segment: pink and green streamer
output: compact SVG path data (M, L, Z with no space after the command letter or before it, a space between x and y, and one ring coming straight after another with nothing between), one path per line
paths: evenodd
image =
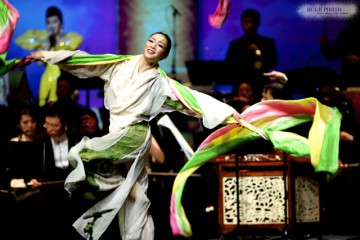
M339 111L335 108L331 108L320 103L314 98L306 98L306 99L286 101L280 100L275 100L257 103L246 110L242 115L245 120L263 131L268 139L272 142L275 148L285 152L296 157L309 157L316 172L327 172L333 175L338 171L338 152L341 115ZM192 157L182 168L174 181L170 207L170 220L173 234L188 237L192 236L191 226L187 218L181 202L183 192L187 178L201 166L209 160L247 142L261 137L260 135L236 124L229 124L216 131L204 140ZM309 121L313 121L308 138L303 137L294 133L283 131L284 130Z
M12 36L20 16L16 8L15 8L10 4L9 4L7 0L2 0L0 3L0 75L2 75L9 71L9 69L13 67L16 63L16 59L11 60L6 62L6 58L9 44L10 44L10 40Z

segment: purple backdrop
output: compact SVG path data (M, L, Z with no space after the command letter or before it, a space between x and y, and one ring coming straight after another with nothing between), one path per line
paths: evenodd
M324 59L320 52L320 37L324 30L329 37L334 40L339 32L346 26L344 19L330 20L310 19L306 19L297 13L298 8L305 4L318 3L319 1L305 1L291 0L287 1L273 0L233 0L230 13L227 19L221 29L212 29L207 22L208 15L212 13L216 6L217 1L202 0L201 17L201 29L199 58L208 60L215 59L220 60L224 59L230 41L242 35L243 33L240 23L240 15L242 11L248 8L252 8L258 10L261 14L261 23L259 29L259 33L268 37L272 37L275 41L279 56L279 69L284 70L307 66L326 66L339 69L339 61L331 62Z
M199 26L195 29L191 29L193 33L198 36L197 45L193 47L196 52L194 56L201 60L223 60L230 41L242 35L239 19L240 13L247 8L254 8L260 11L262 15L262 19L259 33L275 39L279 55L279 70L285 70L307 66L327 66L340 71L340 61L329 62L321 55L319 41L321 35L324 30L333 41L337 35L346 25L343 19L325 21L306 19L297 14L297 10L301 5L319 1L301 1L291 0L287 1L273 0L233 0L231 10L228 18L221 29L212 29L208 23L208 15L213 13L217 5L218 0L198 0L198 11L194 26ZM119 29L121 18L119 14L122 0L108 0L104 1L96 0L34 0L30 1L18 0L9 1L19 10L21 17L14 34L13 40L19 35L31 28L36 29L45 29L45 9L51 5L56 5L63 11L64 19L64 31L75 31L84 36L84 42L80 49L93 53L118 53L119 41L129 41L129 39L119 39ZM25 69L34 96L38 95L39 81L42 71L35 63ZM28 56L29 51L24 50L12 43L9 49L8 58ZM97 91L91 91L90 106L97 107L102 105L102 99L97 96ZM182 14L177 18L180 26L189 15L190 9L178 9ZM143 5L141 15L152 14L154 10L148 12L147 1L136 2ZM186 75L186 69L183 62L177 62L177 71ZM164 5L187 6L175 1L164 1ZM159 14L157 21L168 21L164 14ZM178 54L182 54L181 47L182 42L178 41ZM84 92L82 92L80 103L85 104ZM181 35L182 28L178 27L177 36ZM184 56L180 59L188 60ZM165 10L159 9L159 13ZM165 68L170 69L168 64ZM142 45L137 48L142 49Z
M12 39L12 43L9 48L8 54L8 58L22 57L26 56L31 52L21 48L14 43L15 38L30 29L46 30L45 19L45 14L46 10L49 6L54 5L60 8L63 14L64 32L73 31L83 35L84 41L80 48L90 53L98 54L105 53L117 53L118 39L118 31L117 26L118 16L117 14L118 0L108 0L104 1L96 0L34 0L30 1L16 0L9 0L10 3L17 8L20 14L20 18ZM31 90L34 96L38 96L40 78L44 69L33 63L25 69ZM90 91L90 105L94 107L102 106L102 99L97 96L98 90L94 91ZM82 89L79 102L85 106L86 101L86 93Z

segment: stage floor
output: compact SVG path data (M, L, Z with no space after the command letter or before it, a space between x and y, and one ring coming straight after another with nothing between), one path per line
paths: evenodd
M324 235L326 236L322 236L321 240L360 240L360 234L359 236L351 235ZM278 238L274 236L265 236L265 238L259 238L245 237L241 237L233 239L234 240L299 240L296 238ZM311 238L300 239L303 240L319 240L319 238L313 237L309 237ZM220 238L214 238L212 239L206 239L209 240L224 240ZM223 239L226 240L228 239Z
M188 240L240 240L360 240L360 235L324 235L321 237L307 237L303 238L289 237L282 238L281 236L242 236L227 238L221 238L223 237L215 238L188 238ZM175 237L167 240L182 240L187 238L179 237Z
M305 240L348 240L360 240L360 235L356 236L357 235L325 235L320 238L315 237L303 238L283 238L275 236L266 236L263 238L259 237L255 238L251 237L246 237L234 238L234 240L261 240ZM218 238L213 238L215 239L207 239L210 240L218 240Z

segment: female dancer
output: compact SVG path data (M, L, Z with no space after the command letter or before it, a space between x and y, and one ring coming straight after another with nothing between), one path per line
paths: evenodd
M73 225L81 235L85 237L90 233L95 240L99 238L106 229L114 217L118 214L122 239L154 239L154 226L148 211L150 203L146 195L148 182L145 161L151 142L151 133L148 122L161 112L179 111L192 116L202 118L205 127L212 128L220 124L240 122L241 115L233 108L207 95L190 89L167 77L163 70L159 67L158 62L167 57L171 48L171 39L164 33L158 32L151 35L145 44L143 54L133 56L99 55L92 55L79 51L38 51L31 53L30 58L34 61L40 60L49 64L58 64L62 69L80 77L99 77L105 81L105 106L110 112L110 119L109 134L102 137L89 139L85 137L74 147L69 152L69 160L75 168L69 175L64 186L71 193L81 185L86 185L95 192L106 192L106 196L79 218ZM126 174L120 175L121 164L131 164ZM96 223L92 225L87 216L96 217ZM71 59L75 61L73 66ZM102 214L106 215L99 218Z

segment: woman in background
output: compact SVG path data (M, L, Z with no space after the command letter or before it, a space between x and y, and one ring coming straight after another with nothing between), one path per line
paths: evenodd
M18 130L18 134L14 137L11 138L10 141L15 142L33 142L34 140L38 140L39 134L38 129L39 131L38 124L38 113L35 108L36 107L26 105L26 106L20 108L19 112L17 113L16 120Z
M75 50L79 48L83 40L82 36L74 32L63 33L63 18L62 13L56 6L50 6L46 12L46 21L47 31L30 29L24 34L18 37L14 42L26 50L59 50L63 49L68 50ZM57 80L60 75L60 70L58 66L54 65L49 65L47 64L44 72L41 78L39 93L39 106L42 107L48 102L55 102L57 98L56 92ZM40 61L38 65L44 65Z

